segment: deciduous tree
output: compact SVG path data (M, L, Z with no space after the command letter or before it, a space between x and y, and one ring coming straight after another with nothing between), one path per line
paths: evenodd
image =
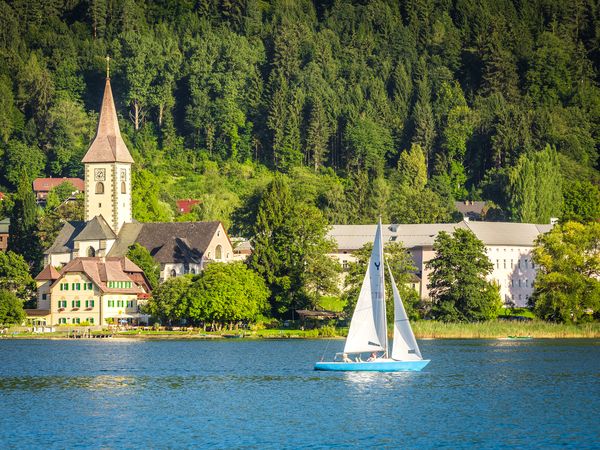
M478 239L471 231L459 228L451 235L443 231L439 233L434 242L435 257L426 263L426 267L432 270L429 283L430 295L433 303L432 314L435 318L444 321L470 322L493 319L497 317L501 302L498 287L485 279L491 273L493 266L486 254L484 243Z

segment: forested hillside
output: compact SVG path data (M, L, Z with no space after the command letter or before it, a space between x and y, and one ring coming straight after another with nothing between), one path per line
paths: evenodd
M17 0L0 3L0 191L13 193L22 177L53 176L82 176L81 159L93 137L106 73L106 55L111 57L110 74L122 130L136 162L134 177L134 216L139 220L219 219L242 235L249 230L255 199L277 171L286 173L296 201L317 205L330 223L371 223L381 214L384 221L415 222L453 221L452 200L490 200L487 219L544 222L554 216L588 221L599 215L600 88L600 8L595 0L437 0L318 1L214 0ZM175 199L198 198L203 202L189 215L176 218Z

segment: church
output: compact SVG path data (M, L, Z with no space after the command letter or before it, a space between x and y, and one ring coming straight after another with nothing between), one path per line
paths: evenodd
M69 222L64 225L53 244L44 254L44 268L36 278L38 289L38 310L29 310L28 315L38 323L46 325L77 324L104 325L120 319L142 319L138 308L149 296L150 288L142 270L125 256L130 246L137 243L145 247L160 265L160 281L180 275L198 273L209 262L230 262L236 259L232 244L221 222L138 223L132 219L131 172L134 161L121 135L109 77L107 76L96 136L83 159L85 184L84 221Z

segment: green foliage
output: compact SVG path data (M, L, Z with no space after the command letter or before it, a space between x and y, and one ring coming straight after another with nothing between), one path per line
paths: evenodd
M285 316L295 309L313 306L317 303L319 295L337 292L336 277L338 267L325 255L333 250L334 244L326 238L328 227L321 213L316 207L295 201L292 196L288 181L284 176L278 176L270 183L262 194L257 206L256 221L252 231L252 242L254 249L248 264L265 279L271 291L271 304L273 315L280 317Z
M597 250L600 239L600 223L594 222L584 225L573 221L556 226L548 233L539 238L533 252L534 260L538 267L534 292L530 300L537 316L546 320L571 323L589 320L600 311L600 255Z
M188 314L190 319L195 323L204 322L234 323L241 321L254 322L270 309L268 303L269 292L263 279L241 262L227 264L221 263L215 263L208 265L202 273L194 280L187 293Z
M31 146L16 140L10 140L6 147L5 154L5 167L4 178L14 186L18 186L19 182L25 173L32 180L40 175L45 165L45 156L40 149L35 146Z
M571 221L587 222L600 219L600 189L595 185L588 181L579 181L575 180L566 183L564 187L564 203L562 221Z
M174 322L178 323L187 317L187 292L192 282L192 277L187 275L177 277L173 277L168 279L153 290L152 296L148 302L144 307L144 311L158 319L163 323L170 324Z
M189 323L200 324L227 324L232 325L242 321L255 322L269 309L268 301L269 291L263 279L241 262L227 264L219 263L213 263L209 265L198 275L169 278L154 290L151 297L144 310L164 323L178 323L184 320Z
M29 266L22 256L9 250L5 252L0 252L0 290L8 291L17 296L22 301L30 301L34 295L36 288L35 282L31 276Z
M470 322L493 319L497 316L501 303L498 287L486 280L486 276L491 273L493 266L486 254L484 244L471 231L463 229L456 229L452 236L443 231L439 233L434 243L433 249L436 253L435 257L426 263L426 267L432 271L429 284L430 294L433 303L432 314L436 319L444 321Z
M559 217L562 207L562 179L555 150L548 146L543 151L535 153L532 157L522 156L517 164L509 175L508 196L509 194L509 208L514 219L519 222L540 223L549 223L551 217Z
M135 242L129 249L126 256L139 267L142 269L150 285L150 288L153 289L157 287L160 277L160 266L154 259L146 248Z
M46 206L39 217L37 234L44 249L48 249L53 243L56 237L66 222L73 221L83 221L84 217L84 193L77 194L74 200L64 201L70 197L74 189L70 183L63 183L52 190L48 194Z
M18 299L14 293L4 289L0 289L0 324L5 325L21 325L26 318L26 314L23 308L23 304L22 300Z
M10 218L8 249L22 255L29 265L32 272L37 273L40 269L42 256L41 252L42 248L38 235L38 213L35 198L29 179L23 175L19 181L18 190L15 196L13 209Z
M136 220L171 220L177 198L202 198L198 219L219 219L239 230L249 230L236 210L271 180L273 170L291 174L311 168L316 195L302 200L319 208L331 223L371 223L381 216L404 222L450 220L451 201L480 194L497 205L497 217L543 222L560 213L561 195L557 173L566 180L599 183L598 158L600 131L598 16L591 4L550 0L543 2L458 1L454 2L340 1L319 2L259 1L189 1L167 2L89 0L85 2L0 2L0 186L15 190L23 167L32 176L82 176L81 158L93 135L107 53L112 56L111 79L123 133L136 161L133 207ZM412 143L421 146L425 164L409 189L398 189L398 182ZM556 150L556 156L544 155L547 144ZM204 169L215 162L217 175ZM429 201L435 213L426 212Z

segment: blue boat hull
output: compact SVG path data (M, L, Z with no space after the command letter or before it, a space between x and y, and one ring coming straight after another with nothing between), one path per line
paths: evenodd
M421 371L431 360L401 361L391 361L356 362L317 362L315 365L314 370L330 371L361 371L384 372L415 371Z

